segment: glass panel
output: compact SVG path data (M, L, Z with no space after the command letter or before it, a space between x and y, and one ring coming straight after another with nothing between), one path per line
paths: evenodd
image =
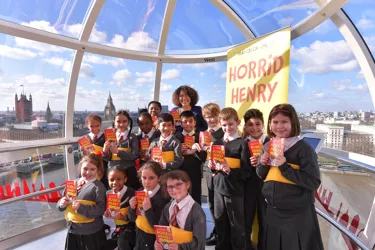
M345 12L347 13L354 24L363 37L374 58L375 52L375 34L374 30L375 26L375 1L349 1L344 7ZM363 79L363 74L362 77Z
M52 202L38 201L25 200L0 206L0 223L1 227L0 234L0 241L4 240L9 238L29 231L64 219L64 213L60 212L56 209L56 203Z
M70 1L58 0L54 1L46 0L3 0L0 10L0 19L42 30L75 38L78 38L81 32L82 24L86 13L91 3L91 0Z
M160 35L167 0L137 1L130 0L120 1L111 0L106 2L98 18L94 29L89 40L93 42L126 49L141 51L145 51L156 52Z
M33 140L39 140L51 138L60 138L64 136L64 112L66 105L66 95L68 88L73 51L71 50L29 40L0 34L0 84L1 88L0 95L0 142L15 142ZM91 73L86 70L83 74Z
M305 19L318 9L318 5L312 0L303 1L295 0L267 1L261 1L225 0L225 1L245 22L257 37L290 25L293 26Z
M180 85L188 85L196 89L199 95L199 100L197 104L199 106L203 106L210 102L216 102L221 108L225 107L225 98L226 62L217 62L215 63L187 64L178 65L176 64L163 64L162 78L161 82L160 99L163 105L168 105L169 110L176 106L172 102L172 94Z
M166 49L166 54L189 53L196 53L193 51L186 51L182 52L182 50L213 49L224 47L240 43L245 41L245 38L242 34L226 16L221 12L209 1L202 1L186 0L184 1L177 1L167 40ZM223 49L220 51L224 51L227 49ZM206 51L207 53L212 51Z
M89 78L83 76L79 76L75 102L74 127L74 136L81 136L89 132L85 125L85 117L92 112L99 115L103 118L102 129L112 126L112 122L115 112L121 109L129 110L134 122L132 132L138 132L136 121L139 108L146 108L148 102L153 99L153 91L155 75L155 63L126 60L115 58L107 57L86 53L83 60L83 64L89 64L95 73ZM110 102L114 106L112 109ZM108 99L110 94L111 98Z

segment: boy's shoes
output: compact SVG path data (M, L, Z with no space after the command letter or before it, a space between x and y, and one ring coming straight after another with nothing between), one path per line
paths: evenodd
M104 224L103 228L104 228L105 233L108 234L110 233L111 227L109 225L105 224Z
M216 245L217 241L217 235L212 233L211 233L210 237L206 239L206 246L212 246Z

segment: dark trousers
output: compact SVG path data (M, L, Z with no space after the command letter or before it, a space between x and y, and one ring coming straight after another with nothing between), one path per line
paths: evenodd
M131 168L127 168L127 179L126 186L133 188L134 190L138 190L141 186L139 179L137 175L137 171L136 171L135 167L129 167Z
M194 200L198 203L201 204L202 186L201 182L202 180L201 169L200 165L193 165L195 166L189 165L190 169L186 168L188 167L183 168L180 169L184 171L188 174L188 175L191 181L191 186L192 190L191 195ZM186 165L184 163L184 165L183 167Z
M70 233L67 234L65 245L65 250L100 250L104 249L106 242L106 236L103 228L97 232L93 234L87 235L81 235Z
M218 241L215 250L244 250L246 247L245 233L244 218L244 200L243 196L235 197L237 196L226 196L222 195L217 192L214 192L214 212L215 226L218 237Z

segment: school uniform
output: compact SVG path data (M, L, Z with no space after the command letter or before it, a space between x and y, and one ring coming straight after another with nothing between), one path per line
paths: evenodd
M180 141L172 134L170 134L167 138L163 138L162 136L153 140L150 144L150 156L151 154L151 149L156 146L157 147L162 147L163 160L163 164L162 168L166 170L171 170L178 169L181 167L183 160L182 158L181 145ZM166 141L163 147L163 141Z
M113 249L118 245L119 250L132 250L135 245L135 224L127 219L127 220L114 219L116 227L115 231L112 235L112 239L108 240L107 244L108 248ZM135 190L131 188L124 185L120 192L120 214L128 218L129 199L135 196ZM108 190L106 195L114 193L113 190Z
M195 201L201 204L201 200L202 188L201 184L202 174L202 165L206 158L207 153L203 150L199 152L197 150L192 154L187 155L183 155L183 161L182 166L179 168L187 173L191 181L192 186L192 190L191 195ZM184 142L185 135L194 136L195 143L199 143L199 133L195 132L194 130L188 133L184 130L181 132L176 132L175 136L181 143L185 143Z
M159 138L161 133L160 132L160 131L154 128L152 128L150 132L147 134L146 134L143 132L142 132L137 135L137 139L140 141L141 139L148 138L149 142L151 143L154 139ZM143 159L140 159L140 164L141 166L146 162Z
M264 225L264 221L266 209L266 202L264 197L261 191L263 184L263 180L258 177L256 173L256 166L251 165L250 169L251 173L251 178L247 178L245 181L244 186L245 193L244 198L244 206L245 224L247 245L247 249L251 250L252 249L250 237L252 233L252 228L255 216L257 213L258 225L258 239L257 250L263 250L262 242L263 242ZM269 138L263 135L258 139L254 139L253 137L249 136L245 139L246 143L257 140L261 140L264 144L269 141Z
M249 150L246 142L236 133L235 135L228 137L226 135L220 140L213 143L213 145L225 145L225 157L231 169L230 173L228 175L221 171L212 171L214 175L213 179L214 189L214 211L215 227L218 237L216 248L218 250L225 250L229 249L238 250L242 250L246 248L244 217L244 180L250 176Z
M158 225L162 211L164 207L168 202L163 198L160 185L158 185L155 189L148 193L151 203L152 207L146 211L144 216L136 215L136 209L129 208L128 216L131 221L136 222L136 242L134 250L153 250L154 248L155 238L154 225ZM145 191L143 188L141 191Z
M172 232L174 235L174 242L178 244L178 250L205 250L206 221L205 213L199 204L189 195L178 203L174 200L170 201L164 208L162 213L159 224L166 226L171 226ZM175 214L175 219L176 225L171 221L171 217ZM178 211L176 214L176 210L175 206L178 206Z
M76 199L80 201L80 205L77 211L73 211L71 203L66 207L61 207L60 205L61 199L57 204L58 211L65 211L65 218L67 221L68 229L68 233L66 238L65 247L66 250L102 249L105 245L106 241L106 236L103 227L104 224L103 219L103 215L106 208L106 189L102 183L94 178L93 180L88 181L78 190Z
M310 145L299 137L285 138L284 149L284 156L287 161L280 166L270 166L259 163L257 167L257 173L264 182L262 192L267 202L267 214L265 224L264 249L269 250L322 250L323 246L317 217L314 205L315 200L314 196L314 192L320 185L320 174L317 159L317 155ZM269 143L265 143L261 155L268 150Z
M199 106L193 106L190 111L193 112L194 116L195 116L196 124L195 128L197 132L203 131L207 130L208 126L207 123L203 117L202 110L203 109ZM181 125L177 125L175 126L176 132L182 132L183 129ZM184 110L182 108L178 107L175 107L171 109L174 110L179 110L181 114Z
M102 157L108 161L108 167L109 169L114 166L119 166L123 168L127 171L127 181L125 185L134 189L137 190L140 186L139 180L137 176L137 172L135 166L135 162L139 157L139 142L135 134L128 134L129 130L125 131L126 132L121 133L117 130L116 135L119 150L118 154L114 154L110 152Z

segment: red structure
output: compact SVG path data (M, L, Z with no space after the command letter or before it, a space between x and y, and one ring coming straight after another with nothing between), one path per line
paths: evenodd
M27 97L24 93L21 93L20 98L19 100L17 94L15 96L15 102L16 122L18 123L29 122L31 121L32 109L32 97L30 93L29 98L28 100Z

